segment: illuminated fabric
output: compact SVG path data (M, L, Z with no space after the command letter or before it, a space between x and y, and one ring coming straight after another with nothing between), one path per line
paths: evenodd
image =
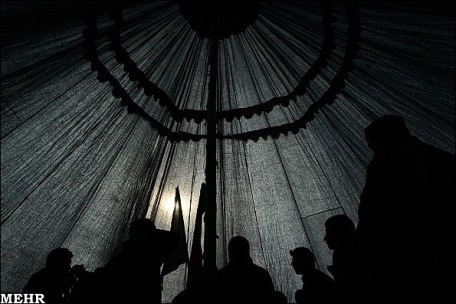
M58 246L68 247L74 254L73 263L84 264L89 271L104 265L125 238L129 223L140 216L151 217L159 229L170 229L175 188L179 187L190 252L201 185L204 181L206 129L209 73L209 40L198 36L181 14L176 1L137 1L123 7L76 1L54 2L2 1L1 100L1 292L19 291L32 273L41 268L47 253ZM414 136L455 154L455 23L453 2L405 2L361 1L357 3L306 1L263 1L256 20L242 32L220 40L218 57L217 104L217 262L219 269L227 263L227 243L234 235L242 235L249 239L253 261L270 272L276 287L294 302L294 291L301 287L300 277L293 272L289 250L301 246L311 247L323 272L331 262L331 253L323 241L325 220L334 214L345 213L356 222L359 196L363 187L366 167L372 156L365 143L363 129L376 117L388 113L402 115ZM185 287L186 267L181 267L165 277L163 300L168 302Z

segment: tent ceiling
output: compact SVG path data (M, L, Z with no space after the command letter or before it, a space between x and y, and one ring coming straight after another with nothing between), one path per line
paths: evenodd
M148 215L161 228L169 230L172 210L168 207L177 186L180 190L189 249L191 245L200 188L204 181L210 73L210 32L194 31L200 27L184 16L178 1L95 2L91 1L1 1L1 222L1 292L19 291L31 273L42 267L45 255L54 247L65 246L73 250L75 263L84 263L90 270L105 264L125 237L126 228L133 218ZM372 157L363 140L363 129L372 119L387 113L402 115L415 136L450 152L455 152L455 22L453 1L392 2L388 1L262 1L257 12L246 13L242 24L222 33L218 45L218 67L215 98L217 117L217 263L220 268L226 261L226 244L233 235L243 235L250 239L254 261L269 270L277 288L285 292L290 300L302 283L291 268L289 250L298 246L309 246L314 252L323 271L330 262L330 253L323 241L324 220L333 214L345 213L356 222L356 213L367 164ZM165 278L164 300L170 301L184 286L185 270L183 266Z
M188 21L192 29L204 38L213 39L215 34L217 39L227 38L231 35L238 34L245 30L247 26L253 23L258 16L261 1L246 1L242 2L228 1L179 1L180 12Z

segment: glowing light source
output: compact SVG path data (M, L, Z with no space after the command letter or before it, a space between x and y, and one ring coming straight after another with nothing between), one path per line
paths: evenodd
M165 207L166 211L172 213L174 209L176 203L175 198L175 197L174 193L171 193L167 195L164 202L165 202Z

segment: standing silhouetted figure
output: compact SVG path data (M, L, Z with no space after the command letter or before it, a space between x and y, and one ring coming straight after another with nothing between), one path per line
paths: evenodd
M23 289L23 293L33 293L44 294L44 302L51 304L60 304L67 303L71 289L75 282L75 278L71 272L71 264L73 255L71 251L66 248L57 248L49 252L46 259L46 266L42 269L32 275Z
M387 303L413 303L417 302L442 303L447 296L454 300L454 294L449 294L454 285L454 262L456 242L454 236L456 229L454 218L455 190L455 156L449 153L425 143L410 134L402 117L386 115L371 123L365 130L367 144L372 149L374 156L368 167L364 188L360 197L358 230L361 243L365 250L371 278L377 283L379 294L385 294Z
M228 245L229 263L223 268L218 271L216 275L216 279L215 298L213 303L248 303L252 304L257 303L270 303L271 299L274 295L274 286L271 278L268 272L263 268L254 264L250 256L250 248L248 240L241 236L236 236L231 239Z
M328 304L339 303L339 294L332 278L326 274L317 269L316 266L314 254L307 248L303 247L299 247L289 252L291 253L292 259L292 265L296 273L302 275L303 288L295 292L295 299L297 304L312 304L316 303L323 304Z
M324 239L329 249L333 250L332 264L327 267L330 272L333 276L335 282L342 296L343 303L375 303L370 290L371 286L367 279L365 267L357 233L353 221L347 216L343 214L339 214L328 218L325 223L325 229L326 233Z
M108 263L103 271L104 283L104 293L106 296L106 303L148 303L152 304L161 303L161 284L160 267L178 244L178 235L167 231L157 229L151 220L145 218L141 218L132 222L129 233L130 237L123 245L121 251Z

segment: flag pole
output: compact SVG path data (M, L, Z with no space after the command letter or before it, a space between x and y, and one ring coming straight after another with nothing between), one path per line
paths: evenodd
M206 156L206 192L205 225L204 252L204 269L206 274L210 276L214 274L217 270L216 261L216 199L217 195L216 188L216 168L217 164L216 157L216 125L217 121L216 104L218 65L218 42L219 44L218 34L214 31L211 39L209 61L210 67L208 100L207 107L207 133ZM218 28L214 25L214 29Z

